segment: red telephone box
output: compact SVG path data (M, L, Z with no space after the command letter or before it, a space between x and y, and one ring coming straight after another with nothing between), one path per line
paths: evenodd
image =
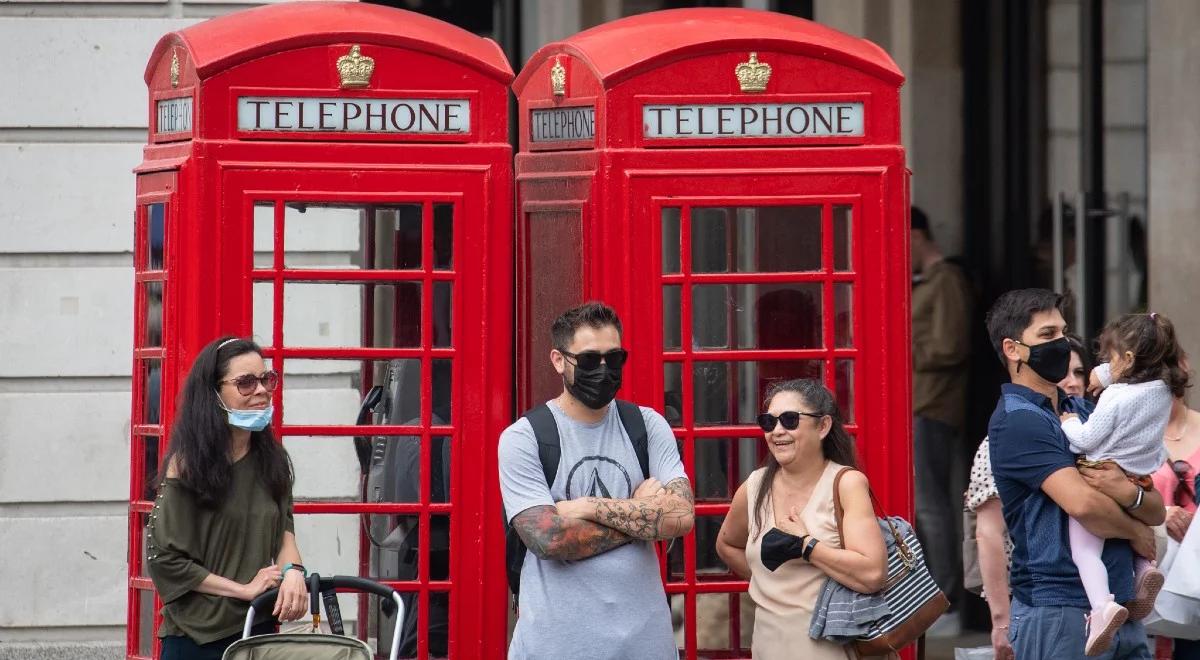
M384 658L391 643L405 644L403 656L476 658L504 645L504 623L484 629L478 607L490 596L503 609L503 572L485 580L486 548L503 547L493 442L511 418L511 149L507 141L509 65L497 44L426 16L364 3L305 2L262 7L207 21L162 37L148 64L150 133L137 178L134 372L128 631L128 658L152 658L158 603L143 565L142 528L153 507L153 477L167 441L176 393L193 358L209 340L226 333L257 338L281 378L273 430L289 449L296 467L297 531L301 551L313 571L377 576L408 595L404 640L394 640L373 599L341 612L360 637L377 639Z
M715 539L732 494L762 457L762 432L753 424L768 382L795 377L822 378L836 393L874 488L889 513L912 516L909 337L908 178L900 135L899 89L904 77L882 48L801 18L743 9L683 9L649 13L618 20L543 47L531 58L513 85L519 100L520 151L516 161L518 208L518 399L522 409L554 395L559 387L548 364L548 323L559 310L587 298L604 299L621 312L631 355L622 395L664 411L675 430L697 497L695 530L662 554L664 580L675 611L683 614L684 657L748 657L750 626L740 595L748 585L732 576L714 552Z

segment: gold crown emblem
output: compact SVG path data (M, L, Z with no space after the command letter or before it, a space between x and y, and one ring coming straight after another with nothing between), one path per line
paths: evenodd
M169 71L172 87L178 87L181 69L177 51L173 49L172 54L172 59Z
M564 96L566 89L566 71L557 57L555 63L550 72L551 83L552 91L555 96Z
M742 92L765 92L771 73L771 66L764 62L759 62L756 52L750 52L748 61L738 64L735 69L735 74L737 78Z
M343 55L335 62L340 78L342 88L359 88L368 86L375 66L374 59L360 54L360 45L354 44L347 55Z

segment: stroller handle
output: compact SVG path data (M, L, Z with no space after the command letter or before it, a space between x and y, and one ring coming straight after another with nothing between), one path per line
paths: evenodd
M404 605L399 593L393 589L373 580L356 576L333 576L325 577L314 574L309 577L308 586L310 593L312 614L316 614L319 603L319 593L324 590L343 588L377 595L382 599L381 606L386 615L396 615L396 622L390 658L396 660L399 647L398 642L404 617ZM273 588L252 599L243 628L243 638L249 637L256 612L269 608L273 609L278 593L278 588Z
M328 577L319 577L319 591L323 591L333 588L345 588L377 595L384 599L382 604L385 614L390 616L394 614L397 606L393 598L394 590L373 580L355 576L330 576ZM278 594L278 588L272 588L253 599L250 606L253 610L258 611L273 607ZM308 586L310 593L314 591L310 580Z

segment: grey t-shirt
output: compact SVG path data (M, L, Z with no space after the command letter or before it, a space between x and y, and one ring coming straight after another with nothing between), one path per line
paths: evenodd
M669 611L653 546L651 542L635 541L595 556L577 561L541 560L528 551L522 569L518 619L508 656L510 660L627 660L654 660L678 657ZM554 484L548 489L538 455L537 442L530 423L523 417L503 432L499 444L499 471L504 507L509 519L531 507L551 505L558 501L586 496L628 499L644 479L636 454L613 404L602 421L591 425L572 420L553 402L549 402L561 438L561 457ZM674 437L665 419L650 408L640 407L647 428L650 475L664 484L685 475Z

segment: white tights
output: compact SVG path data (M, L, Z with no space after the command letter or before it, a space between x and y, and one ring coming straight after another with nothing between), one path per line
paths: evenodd
M1070 518L1068 528L1072 559L1077 568L1085 591L1093 610L1100 609L1112 596L1109 588L1108 573L1102 559L1104 540L1088 531L1075 518ZM1137 555L1134 562L1135 574L1140 574L1149 564L1149 560Z

